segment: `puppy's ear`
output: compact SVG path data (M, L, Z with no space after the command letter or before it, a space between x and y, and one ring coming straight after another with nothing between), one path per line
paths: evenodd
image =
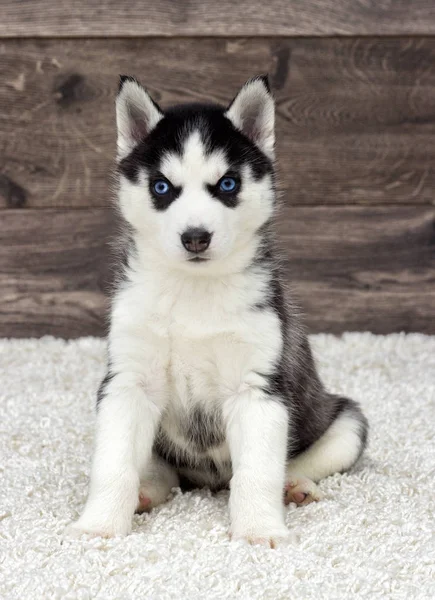
M122 158L128 155L131 151L140 141L144 139L163 117L163 113L159 107L152 99L146 90L132 77L121 75L118 95L116 101L116 112L118 157Z
M242 132L266 154L269 158L273 159L274 155L274 149L275 135L274 131L275 115L275 107L273 98L271 94L267 75L252 78L243 86L226 111L225 116L231 120L234 126Z

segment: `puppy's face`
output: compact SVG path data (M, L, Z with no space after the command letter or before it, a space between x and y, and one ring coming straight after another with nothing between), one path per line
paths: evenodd
M209 269L242 253L252 244L259 229L271 216L274 205L273 177L274 105L264 77L251 80L241 90L228 109L212 105L182 105L163 112L135 80L123 78L117 101L118 153L120 180L120 205L124 216L146 244L156 252L162 260L184 269L194 270Z

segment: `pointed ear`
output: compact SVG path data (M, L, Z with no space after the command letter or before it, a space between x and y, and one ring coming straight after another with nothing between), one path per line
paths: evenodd
M242 88L230 105L224 116L230 119L235 127L241 131L265 153L269 158L273 159L274 155L274 148L275 136L274 132L275 112L274 100L271 94L267 76L260 76L249 80Z
M116 116L118 136L117 140L118 152L118 157L122 158L128 155L131 151L140 141L144 139L163 117L163 113L159 107L152 99L145 89L132 77L121 75L118 95L116 101Z

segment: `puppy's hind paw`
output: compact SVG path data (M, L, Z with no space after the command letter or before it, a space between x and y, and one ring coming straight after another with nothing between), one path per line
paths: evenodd
M313 481L305 477L296 475L290 475L287 480L284 492L284 501L287 506L291 502L295 502L298 506L302 506L321 500L322 496L318 487Z
M251 545L258 545L270 548L275 549L289 538L289 532L286 527L283 526L275 530L267 531L248 531L245 533L239 532L235 533L229 532L230 539L235 541L242 540Z

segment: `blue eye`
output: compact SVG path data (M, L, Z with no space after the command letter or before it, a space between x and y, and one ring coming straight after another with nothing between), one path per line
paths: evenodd
M235 179L231 177L225 177L221 179L219 183L219 187L222 192L232 192L236 189L237 185L237 183Z
M169 185L166 181L162 180L157 180L153 185L153 189L156 194L159 195L164 195L168 193L170 189Z

